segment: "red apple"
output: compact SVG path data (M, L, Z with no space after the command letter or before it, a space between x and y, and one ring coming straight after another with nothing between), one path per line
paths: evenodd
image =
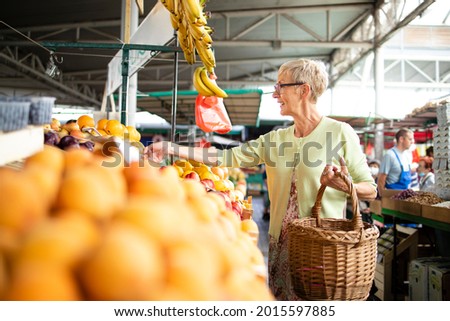
M210 179L204 179L200 181L202 182L201 183L205 186L205 188L214 190L215 189L214 184L214 182Z
M232 209L241 219L242 221L242 216L243 206L240 202L236 201L232 201L231 203L232 205Z
M226 204L226 208L230 210L232 210L232 204L231 199L228 194L229 193L223 192L219 192L219 193L224 199Z
M183 176L184 179L192 179L200 182L201 181L199 176L196 172L192 171L190 171L186 173Z

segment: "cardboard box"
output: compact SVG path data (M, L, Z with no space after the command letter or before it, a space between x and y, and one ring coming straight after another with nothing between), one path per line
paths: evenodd
M382 208L393 210L399 210L398 205L398 200L391 199L392 196L396 195L401 192L403 191L401 190L395 190L385 189L381 194L382 199L381 200L382 204Z
M382 197L381 204L382 202L382 208L393 210L399 211L399 206L398 200L391 199L390 197Z
M450 262L449 264L441 265L430 266L428 270L428 275L429 281L428 285L429 293L429 301L450 301Z
M389 198L393 196L402 192L404 190L398 190L386 189L381 193L381 197L384 197Z
M394 256L393 249L393 244L392 247L384 250L383 256L378 258L375 273L375 279L374 277L375 284L378 290L375 294L380 300L392 300L394 299L392 291L394 285L392 283L392 264ZM398 242L397 245L397 257L402 255L407 257L409 261L417 257L418 231L412 228L404 227L400 225L396 225L397 229ZM396 271L397 279L399 279L401 274ZM403 283L407 279L407 275L405 275L405 280L398 280L399 281ZM403 266L397 266L398 270L403 270ZM383 235L379 237L389 240L389 237L384 237ZM384 234L389 233L389 230Z
M427 205L422 205L422 216L425 218L447 223L450 223L450 210L449 208L439 207Z
M382 213L382 204L381 200L376 200L369 202L369 206L371 213L378 214L376 215L381 215Z
M397 203L398 201L397 207L398 205L398 211L408 214L416 216L421 216L422 214L422 205L419 203L411 202L403 200L398 200Z
M442 257L423 257L412 260L409 265L408 277L409 285L409 299L412 301L429 301L429 267L434 265L438 265L446 263L450 263L450 258Z

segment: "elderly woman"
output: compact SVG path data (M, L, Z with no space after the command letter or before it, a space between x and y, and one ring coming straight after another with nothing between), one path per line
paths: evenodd
M359 198L368 200L376 198L376 186L369 170L365 156L361 150L358 136L348 124L336 121L320 114L316 107L317 100L327 88L328 75L322 62L304 59L287 62L280 67L273 97L278 101L281 114L293 117L295 123L290 127L269 132L240 146L227 150L207 149L186 147L167 142L150 145L146 151L155 161L161 161L164 154L169 154L210 164L231 167L249 167L264 163L267 173L267 182L270 199L269 250L269 285L275 297L279 300L299 300L292 287L288 264L287 237L287 226L294 219L310 216L312 207L316 199L317 192L321 184L331 187L326 189L322 199L322 217L344 218L347 194L351 190L336 173L340 172L351 176Z

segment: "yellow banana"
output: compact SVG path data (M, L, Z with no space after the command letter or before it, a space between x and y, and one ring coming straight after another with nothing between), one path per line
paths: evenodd
M205 25L204 28L207 33L211 35L212 34L214 33L214 28L213 28L209 26Z
M205 67L199 67L201 68L200 72L200 76L203 83L209 90L213 92L215 96L223 98L229 97L228 96L225 91L220 88L217 84L215 80L211 79L208 75L207 70Z
M181 19L179 24L178 33L179 38L183 38L187 37L188 33L188 28L186 27L185 20L183 19Z
M196 63L196 58L194 53L187 51L183 51L185 59L188 64L192 64L191 65Z
M212 38L208 32L205 32L205 33L201 39L202 41L208 45L211 45L213 41Z
M182 3L181 0L173 0L174 2L174 14L181 19L182 17L183 19L184 11L185 11Z
M181 48L183 51L185 59L186 60L188 64L194 64L196 61L195 53L195 49L193 45L193 39L189 36L191 35L184 35L186 36L179 37L179 44Z
M200 26L204 26L208 23L207 22L205 15L202 14L200 17L192 21L193 24Z
M201 6L200 5L199 0L180 0L183 4L184 10L188 19L190 23L194 23L203 16L202 10L203 10Z
M174 30L178 30L179 28L180 23L179 19L176 15L172 14L170 16L172 26Z
M204 26L198 26L194 24L192 24L188 26L189 30L194 37L195 39L200 40L206 43L207 44L211 45L213 41L212 40L211 36L209 34L206 30Z
M206 67L208 72L213 73L216 64L214 54L211 48L211 46L201 41L195 39L195 47L198 54L205 67Z
M200 74L202 70L205 67L197 67L194 72L193 77L193 82L194 88L198 91L200 95L207 96L214 96L214 92L211 91L203 82Z
M175 5L175 1L178 1L176 0L160 0L161 2L170 13L174 13L175 11L174 12Z

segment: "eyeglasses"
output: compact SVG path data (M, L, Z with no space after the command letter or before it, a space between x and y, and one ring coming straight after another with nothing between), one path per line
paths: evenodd
M299 82L295 83L286 83L280 84L282 83L277 83L274 85L274 89L277 94L279 94L281 90L281 88L290 86L294 86L301 85L305 84L305 82Z

